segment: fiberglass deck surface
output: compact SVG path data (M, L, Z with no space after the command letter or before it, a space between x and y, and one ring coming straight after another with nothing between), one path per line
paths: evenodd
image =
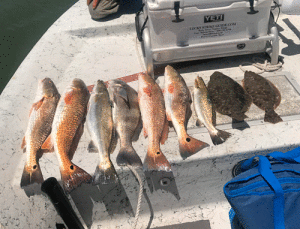
M55 224L62 221L49 200L43 195L28 196L20 186L20 180L26 157L19 148L27 126L29 110L35 96L38 80L50 76L61 94L73 78L81 78L88 85L92 85L97 79L108 80L134 74L143 71L139 45L136 39L134 16L137 8L132 8L135 2L128 2L122 5L125 10L110 19L99 22L91 20L85 1L80 0L53 24L35 46L20 66L0 97L0 140L1 144L0 221L4 228L55 228ZM267 74L270 80L279 85L283 98L282 103L277 111L282 115L284 121L275 125L261 121L263 113L259 110L249 111L249 118L260 120L260 125L250 125L250 128L242 130L224 126L233 135L224 144L217 146L213 145L207 131L200 128L194 128L187 130L192 136L210 144L209 147L183 161L178 152L178 140L173 130L164 146L162 144L162 151L172 164L172 174L166 174L174 177L172 184L164 190L159 187L156 178L152 180L153 191L151 194L151 182L145 182L146 195L142 197L141 213L137 228L160 227L203 220L208 223L212 229L230 229L228 214L230 207L223 193L223 186L231 177L231 170L234 164L240 160L256 154L262 154L275 150L286 151L300 145L300 121L297 117L299 113L299 96L285 78L285 71L300 85L299 67L300 57L300 21L298 16L281 15L279 19L280 54L284 61L283 68L274 75ZM138 193L138 184L129 169L121 168L116 165L117 148L111 158L117 170L121 184L117 187L108 186L94 187L83 185L72 193L72 203L81 219L89 228L132 228ZM179 70L185 79L192 82L198 74L207 82L211 74L216 70L239 80L243 75L239 65L252 60L253 55L199 61L182 65ZM72 161L93 175L98 160L97 154L88 154L86 149L90 140L89 134L85 131ZM53 176L60 180L58 164L55 154L45 154L40 161L44 179ZM141 135L139 140L133 144L143 161L145 156L148 140ZM138 83L134 81L129 84L137 90ZM158 81L162 81L162 77L158 76ZM251 109L257 109L253 104Z

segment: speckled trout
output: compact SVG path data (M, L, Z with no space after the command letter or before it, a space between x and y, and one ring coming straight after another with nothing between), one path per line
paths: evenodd
M222 143L226 141L226 139L230 137L230 133L220 130L216 129L213 124L213 111L212 106L206 86L202 78L198 76L195 80L194 91L194 106L196 113L197 116L199 120L207 129L209 133L214 145L217 145Z
M142 162L140 158L133 147L132 142L138 139L139 134L141 129L141 116L138 101L138 95L136 91L123 81L119 80L112 80L108 82L108 89L111 96L111 100L113 101L113 113L114 129L115 131L111 148L115 147L113 142L120 138L120 148L119 153L117 157L117 163L119 166L130 165L138 167L142 167Z
M54 146L54 150L58 158L63 185L66 192L69 193L75 188L79 186L84 182L88 183L93 179L90 175L82 169L71 162L78 145L80 139L83 133L85 120L87 111L87 106L90 95L85 83L79 79L74 79L71 84L66 90L59 101L52 126L52 138Z
M110 100L108 92L106 86L102 80L98 80L94 87L89 100L86 121L87 128L92 139L88 147L89 151L98 152L100 161L97 167L93 177L93 185L101 184L105 184L118 181L117 174L113 165L110 159L110 147L113 134L112 104Z
M187 127L188 121L192 114L191 107L192 100L191 97L190 92L184 80L180 74L172 67L168 65L166 66L164 75L165 77L165 82L164 95L166 107L166 112L168 121L171 121L177 134L179 143L179 150L182 158L184 159L198 152L204 148L210 146L206 143L191 137L187 133Z
M55 85L50 78L46 78L39 81L35 101L31 107L29 121L28 125L21 147L27 154L27 158L23 172L21 180L21 187L27 186L27 185L35 183L40 183L44 182L41 170L38 160L42 156L42 152L41 147L45 142L51 131L51 127L55 113L56 109L60 96Z
M159 170L170 171L171 167L170 164L162 152L160 148L160 143L163 144L167 140L169 127L168 126L168 122L166 116L165 106L164 99L161 89L154 79L147 74L141 73L138 78L139 86L138 96L139 102L143 123L144 136L147 137L148 136L149 141L147 153L144 163L144 170Z

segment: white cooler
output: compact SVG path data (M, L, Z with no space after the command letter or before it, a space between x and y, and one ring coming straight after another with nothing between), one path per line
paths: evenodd
M153 76L153 71L154 65L163 64L193 60L253 53L268 52L271 58L271 64L278 64L279 45L277 28L270 13L272 0L164 0L144 0L143 10L137 13L136 18L136 28L138 37L141 42L144 58L148 73Z

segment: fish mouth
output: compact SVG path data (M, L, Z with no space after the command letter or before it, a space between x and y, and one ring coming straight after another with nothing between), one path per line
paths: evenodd
M205 84L202 78L198 76L197 76L195 80L195 88L204 88Z
M72 84L71 82L70 88L76 90L87 90L87 88L85 84L81 79L75 78L74 80L73 78Z
M106 90L107 87L104 81L100 80L96 80L98 81L96 82L94 87L93 90L94 93L98 93L104 91L102 90Z
M168 65L165 67L165 77L169 77L173 79L171 80L174 80L178 78L177 76L179 76L179 74L172 66Z

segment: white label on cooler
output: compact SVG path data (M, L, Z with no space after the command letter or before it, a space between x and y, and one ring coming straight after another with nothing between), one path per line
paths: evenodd
M233 32L234 32L237 26L237 23L235 22L231 23L226 23L214 25L207 25L192 27L189 28L189 37L192 38L205 38L218 37L226 35L228 35Z

